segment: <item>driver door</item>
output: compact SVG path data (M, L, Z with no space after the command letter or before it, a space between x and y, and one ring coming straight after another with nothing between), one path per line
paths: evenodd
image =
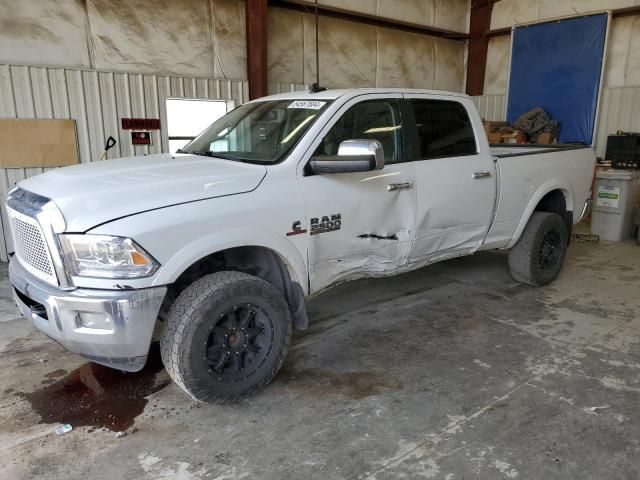
M364 172L325 174L312 174L306 164L301 174L300 185L303 193L309 234L310 291L317 292L336 282L362 276L376 276L392 273L407 262L414 236L416 200L414 165L404 161L405 132L401 110L401 95L364 95L347 102L322 131L312 146L313 157L337 155L340 143L345 140L376 139L383 145L385 164L383 169Z

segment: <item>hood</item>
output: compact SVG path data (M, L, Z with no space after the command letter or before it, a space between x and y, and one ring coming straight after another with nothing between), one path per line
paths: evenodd
M19 183L21 188L49 198L55 202L65 218L67 232L81 232L103 223L132 214L182 203L253 191L266 175L266 167L203 156L159 154L103 161L52 170Z

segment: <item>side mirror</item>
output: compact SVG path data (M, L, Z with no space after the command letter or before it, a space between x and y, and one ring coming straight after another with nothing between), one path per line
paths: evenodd
M337 156L316 156L312 157L309 163L309 167L312 173L317 174L329 174L340 173L363 172L377 170L384 168L384 154L382 145L378 140L361 139L359 140L346 140L340 143Z

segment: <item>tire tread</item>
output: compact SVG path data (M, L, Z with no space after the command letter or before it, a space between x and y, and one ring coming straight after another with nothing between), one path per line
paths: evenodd
M510 251L508 259L509 267L511 275L516 281L534 286L541 286L550 282L544 282L536 276L533 268L536 252L534 246L540 231L544 226L552 217L556 217L561 220L564 229L565 237L568 237L564 221L560 215L550 212L534 211L518 241ZM565 250L562 255L560 262L563 262L569 238L563 247Z
M259 278L242 272L228 271L223 271L204 276L183 290L170 309L165 328L161 337L160 346L161 354L164 365L169 375L178 386L196 401L215 402L233 402L252 395L272 381L281 367L287 354L291 339L292 324L288 308L282 295L274 286ZM213 389L194 389L191 385L194 379L190 377L182 362L185 351L184 338L194 316L203 303L228 289L250 290L254 293L259 293L267 298L275 299L276 306L286 323L284 346L280 351L273 368L257 383L241 393L227 394L216 393Z

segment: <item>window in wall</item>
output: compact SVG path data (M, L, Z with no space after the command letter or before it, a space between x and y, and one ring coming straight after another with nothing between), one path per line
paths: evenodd
M202 132L215 121L227 113L230 102L217 100L173 99L166 99L168 131L169 151L172 153L184 146Z
M397 163L400 152L401 132L401 123L398 105L395 100L373 100L359 103L348 109L334 125L324 138L316 151L314 155L337 155L340 143L345 140L358 139L375 139L380 141L383 147L385 163Z
M420 158L425 159L434 157L472 155L477 153L476 143L472 126L465 108L460 103L453 101L427 100L412 99L411 103L415 116L419 136Z

